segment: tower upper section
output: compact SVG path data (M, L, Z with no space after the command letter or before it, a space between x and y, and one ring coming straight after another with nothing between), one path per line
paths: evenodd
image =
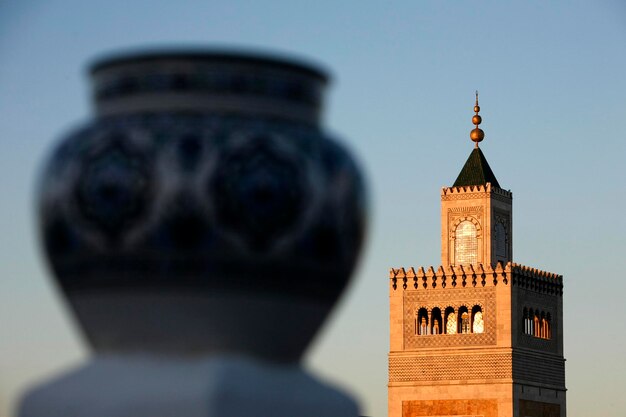
M494 266L499 262L505 263L512 261L512 193L501 188L483 153L477 144L484 139L484 131L477 127L482 121L478 104L478 94L476 94L475 114L472 119L475 128L470 132L470 137L475 143L475 147L472 151L452 187L443 187L441 193L441 265L456 265L481 264Z

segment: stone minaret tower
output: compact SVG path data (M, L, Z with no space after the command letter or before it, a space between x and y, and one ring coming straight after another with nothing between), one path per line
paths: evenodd
M477 96L472 120L475 126L470 135L476 145L453 185L441 190L441 265L437 267L391 268L390 273L390 340L388 401L389 417L439 416L530 417L566 417L563 348L562 301L563 276L514 263L512 259L512 193L501 188L478 144L484 137L484 133L478 126L481 122Z

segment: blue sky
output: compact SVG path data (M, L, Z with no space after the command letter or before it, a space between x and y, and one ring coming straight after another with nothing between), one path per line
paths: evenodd
M626 408L626 375L624 317L626 225L622 211L626 204L623 160L626 154L626 4L620 1L486 2L438 1L195 1L176 2L163 0L103 1L55 0L0 2L0 235L0 415L9 408L21 388L85 359L86 354L48 277L38 249L33 203L37 174L51 145L72 127L89 120L90 110L85 65L100 54L130 47L159 46L235 46L294 54L318 62L333 74L326 109L325 125L355 152L368 176L372 209L369 240L350 291L309 353L306 366L355 392L369 416L386 416L388 328L388 267L439 264L439 189L453 182L472 148L469 136L475 88L479 90L486 139L481 146L501 185L514 193L514 261L565 275L565 348L569 416L621 416Z

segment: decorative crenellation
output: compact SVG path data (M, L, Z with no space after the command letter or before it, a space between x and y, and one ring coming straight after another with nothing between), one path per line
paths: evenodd
M549 295L557 295L562 296L563 292L563 276L558 274L545 271L515 263L510 263L510 268L512 280L512 285L516 285L522 288L532 291ZM509 269L509 264L507 264L507 269Z
M488 184L462 186L442 187L441 192L442 199L446 200L458 195L463 195L462 198L481 197L487 197L489 194L504 197L510 200L512 199L512 192L492 185L491 183L486 183ZM469 196L466 194L478 194L475 196Z
M436 272L432 265L425 271L423 266L416 269L412 267L407 270L404 268L391 268L389 277L394 290L400 285L405 290L411 285L412 289L427 289L477 287L494 286L500 283L507 285L509 281L509 274L500 262L495 268L488 265L479 264L475 265L439 266Z
M479 264L473 265L439 266L436 271L432 265L426 271L422 265L416 269L415 267L405 268L390 268L389 277L394 291L400 286L405 290L410 287L412 289L427 289L487 286L495 286L499 284L514 285L536 292L551 295L562 295L563 287L563 276L557 274L510 262L504 265L499 261L495 266Z

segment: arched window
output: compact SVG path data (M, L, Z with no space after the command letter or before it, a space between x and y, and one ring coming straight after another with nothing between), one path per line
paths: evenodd
M441 310L437 307L436 307L432 309L431 316L431 334L436 335L441 334L443 329L442 328L442 319Z
M470 324L470 318L469 313L467 307L463 306L463 307L459 308L459 333L470 333L471 329Z
M482 310L480 306L474 306L472 309L472 333L483 333L484 331L484 323Z
M533 319L533 335L536 337L540 337L541 329L540 321L539 317L538 312L535 312Z
M546 338L551 340L552 336L551 315L550 313L547 313L546 318L546 327L547 325Z
M452 307L448 307L445 311L445 333L448 334L456 334L457 332L457 318L453 308Z
M495 226L495 238L496 256L502 258L506 258L507 247L506 240L506 232L505 227L502 222L497 222Z
M473 264L477 263L478 257L478 253L477 230L475 225L469 220L464 220L456 227L455 234L455 252L454 260L456 265L465 264Z
M425 335L429 334L428 327L428 314L426 309L425 308L421 308L418 312L417 319L417 334L420 335Z
M535 310L524 308L523 311L523 319L524 333L539 338L548 339L552 339L552 333L551 314L543 311Z

